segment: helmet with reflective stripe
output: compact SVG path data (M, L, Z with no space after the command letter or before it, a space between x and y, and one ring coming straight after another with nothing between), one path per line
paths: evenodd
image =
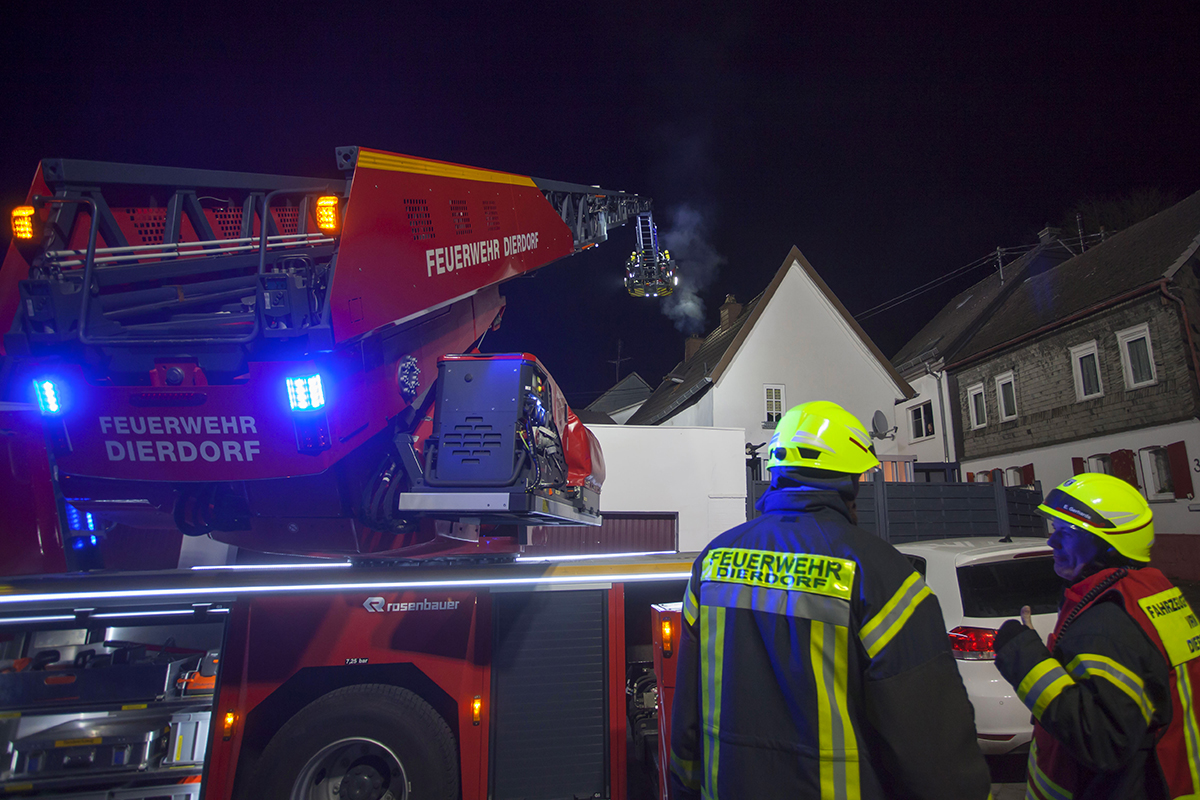
M1154 539L1153 515L1148 503L1138 490L1125 481L1107 474L1097 473L1083 473L1064 482L1052 490L1037 510L1044 516L1067 523L1097 536L1123 556L1136 561L1148 562Z
M849 474L861 474L879 465L872 443L865 427L858 419L836 403L825 401L814 401L794 406L779 420L769 444L767 468L804 467Z

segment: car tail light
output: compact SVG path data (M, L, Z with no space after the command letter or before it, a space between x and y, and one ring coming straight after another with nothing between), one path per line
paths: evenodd
M997 631L993 629L960 626L951 630L948 634L954 657L960 660L995 660L994 644Z

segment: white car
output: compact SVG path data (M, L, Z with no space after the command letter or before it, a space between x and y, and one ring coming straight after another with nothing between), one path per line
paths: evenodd
M1044 538L1015 538L1003 542L993 537L910 542L897 545L897 550L906 555L937 597L943 613L956 662L975 711L975 722L981 750L989 756L1027 749L1032 736L1031 714L996 668L993 648L995 633L1006 620L1018 618L1022 605L1031 605L1033 626L1044 639L1053 631L1064 584L1053 570L1052 552Z

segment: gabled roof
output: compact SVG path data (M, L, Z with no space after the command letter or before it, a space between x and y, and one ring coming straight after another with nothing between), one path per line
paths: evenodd
M1106 241L1048 271L1027 277L984 324L956 357L959 363L1102 303L1163 279L1168 279L1195 254L1200 243L1200 191L1179 203L1113 236Z
M586 407L587 410L608 414L625 409L644 401L652 394L652 388L638 373L632 372L619 381Z
M1043 271L1071 257L1073 252L1056 240L1049 242L1042 242L954 297L892 358L892 362L902 374L910 374L923 364L952 359L1016 288L1026 276Z
M911 399L916 393L899 374L849 312L816 272L798 248L794 245L764 292L745 304L739 317L727 328L717 328L708 334L700 348L688 359L679 363L664 379L651 396L630 418L626 424L657 424L697 401L711 385L719 380L782 283L793 263L798 265L892 378L902 393Z

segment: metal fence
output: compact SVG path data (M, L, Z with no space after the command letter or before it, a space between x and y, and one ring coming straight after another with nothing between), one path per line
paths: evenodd
M859 526L894 544L917 540L988 536L1047 536L1045 520L1034 511L1043 498L1040 482L1028 487L1006 487L999 483L933 483L887 482L877 473L873 481L860 483L857 506ZM766 481L748 480L747 519L759 516L755 505L768 486Z

